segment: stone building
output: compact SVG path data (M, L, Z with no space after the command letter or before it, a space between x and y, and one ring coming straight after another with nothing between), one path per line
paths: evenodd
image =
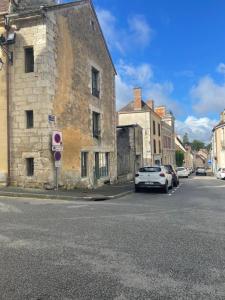
M186 150L184 158L184 165L185 167L190 169L194 169L196 164L196 155L193 154L195 153L193 153L191 145L185 145L185 150Z
M159 115L154 111L154 101L150 100L145 102L142 99L142 90L139 88L134 88L134 100L129 103L118 112L118 122L119 126L124 125L138 124L142 128L143 132L143 161L144 165L161 164L162 160L162 152L161 129L161 119Z
M170 164L174 166L175 166L176 162L175 155L176 150L175 143L175 119L171 111L167 111L166 107L164 106L160 106L155 108L155 112L161 117L162 139L162 163L165 164Z
M17 3L1 0L0 9L1 32L7 39L10 33L16 33L16 39L15 44L6 46L10 59L13 52L13 63L8 62L3 50L0 56L4 64L0 76L0 142L2 147L0 154L0 179L3 184L9 183L19 186L42 187L46 184L53 185L55 178L55 170L53 153L51 147L51 138L54 130L62 131L63 145L62 160L60 170L60 183L64 186L70 188L77 186L91 187L116 180L117 172L115 98L115 69L98 21L94 8L90 0L75 1L71 3L56 5L52 0L22 0Z
M118 181L124 181L133 179L139 168L143 166L143 142L142 129L138 124L131 125L117 126L117 163Z
M219 168L224 168L225 166L225 109L220 115L220 120L218 124L213 128L212 143L212 162L213 172L216 173Z

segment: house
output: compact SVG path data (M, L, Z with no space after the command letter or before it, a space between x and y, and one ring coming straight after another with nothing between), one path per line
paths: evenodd
M82 0L58 5L52 0L26 0L17 2L2 0L0 7L0 30L3 35L0 57L4 64L0 76L0 142L2 147L0 154L0 179L3 184L9 184L27 187L42 187L46 185L54 185L56 170L58 170L60 184L67 188L80 187L94 187L109 182L115 182L117 175L116 127L115 100L115 78L116 72L93 6L90 0ZM55 131L61 134L63 145L60 149L62 158L55 169L54 151L51 144L52 136ZM7 42L16 35L16 39L11 43Z
M213 133L212 140L212 163L214 174L220 168L224 168L225 166L225 109L221 114L219 123L214 127L212 133Z
M125 181L133 179L139 168L143 166L143 143L142 128L136 124L126 125L117 126L117 163L118 181Z
M160 106L155 108L155 112L161 117L161 122L162 134L161 132L162 138L162 164L169 164L175 166L176 162L175 155L176 150L175 147L175 119L171 111L167 111L166 107L164 106Z
M134 88L134 99L124 107L118 111L118 126L125 125L137 124L142 127L143 133L143 165L162 164L162 151L161 128L161 118L154 110L154 100L149 100L144 102L142 98L142 92L141 88Z
M185 151L184 161L184 165L185 167L190 169L194 169L197 164L196 159L196 155L194 155L192 149L191 145L186 144L185 147L186 153Z

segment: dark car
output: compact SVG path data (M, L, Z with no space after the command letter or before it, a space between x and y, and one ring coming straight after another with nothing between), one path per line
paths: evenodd
M178 177L176 172L172 165L164 165L168 170L171 174L172 176L173 186L176 187L179 185L179 177Z

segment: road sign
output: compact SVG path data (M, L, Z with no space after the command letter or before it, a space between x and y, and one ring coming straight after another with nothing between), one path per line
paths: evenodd
M56 120L56 116L54 115L48 115L48 121L51 122L55 122Z
M54 153L55 162L56 161L60 161L61 159L61 152L57 151Z
M55 168L60 168L61 166L61 160L57 161L55 161Z
M63 150L63 146L61 145L53 145L52 147L52 151L56 152L57 151L62 152Z
M52 138L52 146L58 146L62 145L62 132L58 131L53 131Z

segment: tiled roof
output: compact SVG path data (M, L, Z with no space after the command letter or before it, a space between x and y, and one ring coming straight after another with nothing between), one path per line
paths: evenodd
M129 112L138 111L134 109L134 101L131 101L131 102L126 105L126 106L119 110L119 112ZM151 109L143 100L142 102L142 109L139 111L151 111Z
M0 0L0 13L3 13L8 11L9 7L9 0Z

